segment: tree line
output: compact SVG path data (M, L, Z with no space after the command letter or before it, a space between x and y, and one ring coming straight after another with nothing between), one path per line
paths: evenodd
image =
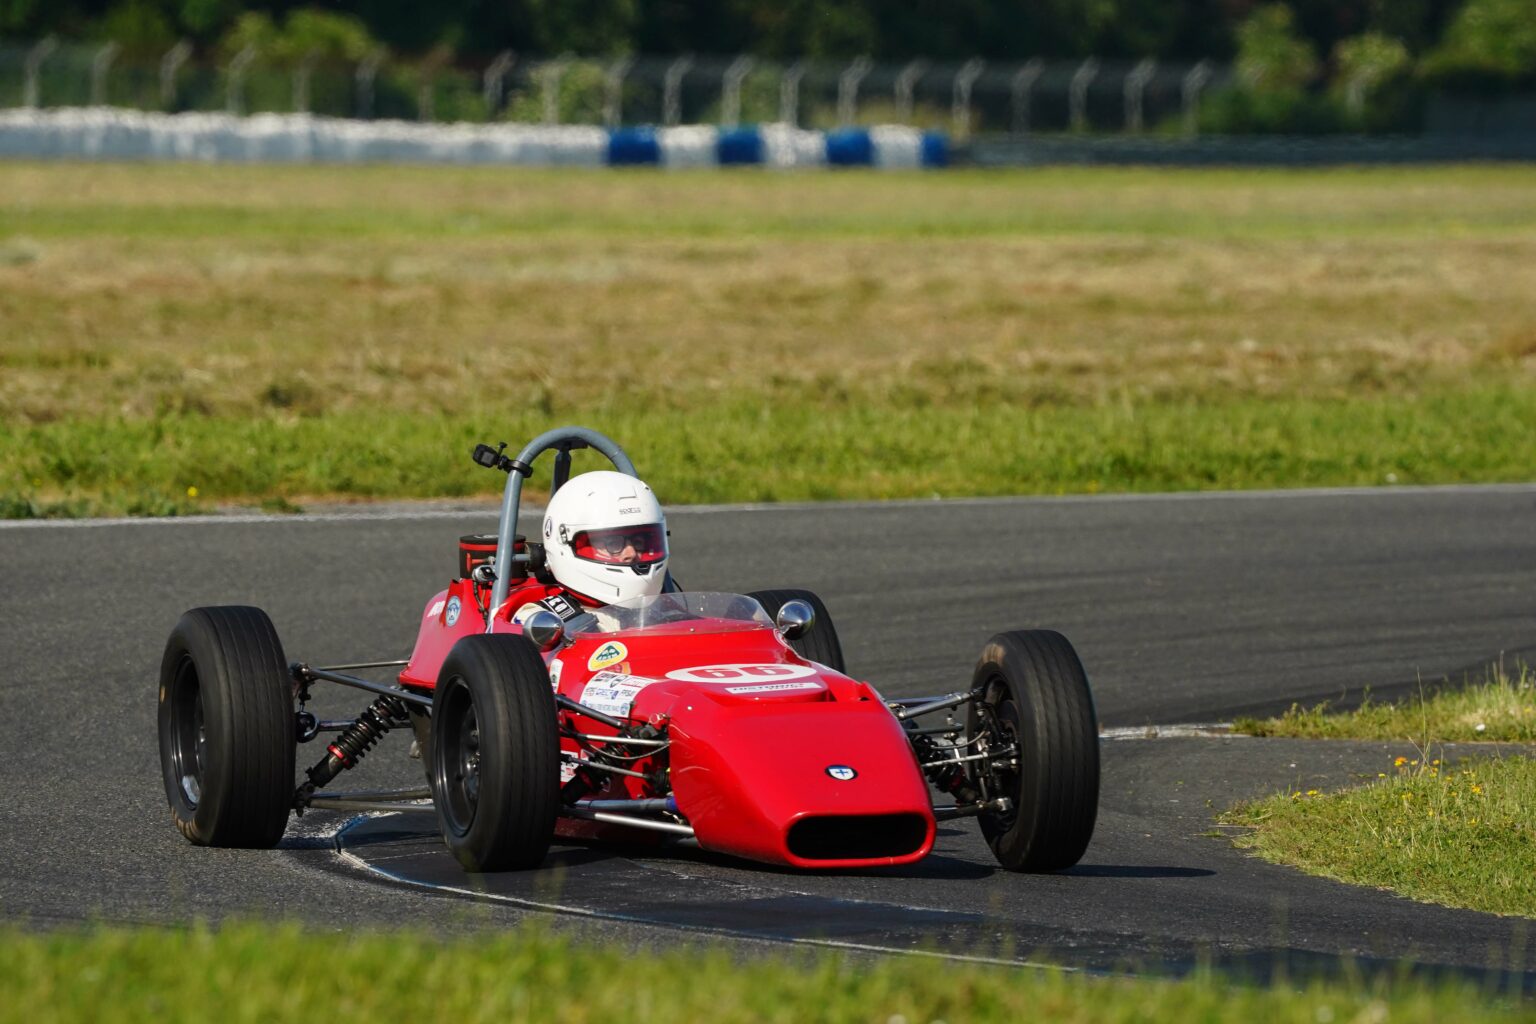
M1320 62L1330 60L1342 42L1363 36L1381 37L1415 60L1441 53L1504 78L1536 73L1536 0L1290 0L1266 5L1258 0L681 0L341 0L331 3L277 2L253 3L234 0L0 0L0 37L110 38L130 47L167 46L184 37L208 47L265 22L279 36L297 14L312 32L317 21L335 21L328 34L383 45L404 56L447 48L468 60L504 51L601 56L629 53L747 53L769 58L870 56L878 60L987 58L995 61L1096 56L1194 61L1238 57L1243 26L1265 5L1286 10L1295 34Z

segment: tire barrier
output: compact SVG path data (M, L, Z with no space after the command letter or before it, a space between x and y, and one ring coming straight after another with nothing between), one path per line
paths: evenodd
M779 124L734 128L695 126L608 129L590 126L362 121L297 114L264 114L245 117L211 113L164 114L108 108L0 110L0 158L278 163L422 163L581 167L649 165L676 168L758 165L779 168L858 166L899 169L947 166L950 156L946 136L902 126L882 126L821 132Z

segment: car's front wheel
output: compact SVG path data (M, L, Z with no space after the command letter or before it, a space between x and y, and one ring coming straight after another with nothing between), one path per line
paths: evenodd
M266 613L254 607L203 607L186 611L169 637L161 664L158 709L159 748L165 789L176 826L189 840L198 845L258 848L274 846L282 837L293 801L296 736L291 680L277 633Z
M429 779L443 837L451 852L468 871L487 872L535 867L543 860L552 841L559 800L559 741L556 711L547 671L535 647L521 636L479 634L458 640L442 667L434 696L430 732Z
M987 801L1006 800L1007 809L988 812L979 817L982 831L1001 866L1012 871L1046 872L1065 869L1079 862L1091 838L1096 820L1099 784L1099 753L1096 715L1086 675L1070 642L1058 632L1028 629L995 635L983 649L973 676L973 688L982 688L982 699L970 709L967 735L974 753L988 756L972 763L971 776Z

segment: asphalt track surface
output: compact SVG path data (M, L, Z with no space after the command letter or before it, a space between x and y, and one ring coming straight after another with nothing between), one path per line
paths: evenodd
M311 812L275 852L194 849L171 827L159 778L154 690L161 645L180 612L197 604L250 603L270 611L290 656L319 664L407 655L423 602L450 578L458 533L491 528L492 513L403 511L356 517L232 518L199 521L0 526L0 778L6 795L0 835L0 916L37 925L92 920L168 923L260 914L335 928L409 923L450 932L510 926L530 915L578 933L650 946L691 941L733 942L746 949L796 942L1089 966L1181 969L1201 959L1254 975L1402 962L1473 972L1514 968L1527 989L1536 978L1536 948L1517 921L1423 905L1265 865L1211 836L1213 810L1289 786L1332 786L1371 776L1403 749L1392 745L1198 738L1106 740L1099 826L1083 863L1061 876L1016 876L997 870L973 823L943 824L934 857L907 869L831 874L783 872L710 856L595 846L557 846L544 870L494 878L465 877L443 854L427 813L370 818ZM1081 652L1105 727L1215 721L1321 699L1396 694L1506 658L1536 658L1536 487L1526 486L676 510L671 517L675 573L690 590L808 586L830 604L852 672L899 696L961 687L982 644L993 631L1037 625L1061 629ZM346 782L347 789L417 782L403 737L388 739ZM358 711L364 695L333 688L317 709L330 716Z

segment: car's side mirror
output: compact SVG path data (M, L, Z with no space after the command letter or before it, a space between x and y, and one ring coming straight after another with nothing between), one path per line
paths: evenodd
M543 609L539 609L522 622L524 633L542 653L554 648L564 639L565 629L563 620L554 612Z
M795 599L785 602L780 608L776 617L776 626L785 639L794 640L811 629L815 621L815 615L812 606L804 600Z

